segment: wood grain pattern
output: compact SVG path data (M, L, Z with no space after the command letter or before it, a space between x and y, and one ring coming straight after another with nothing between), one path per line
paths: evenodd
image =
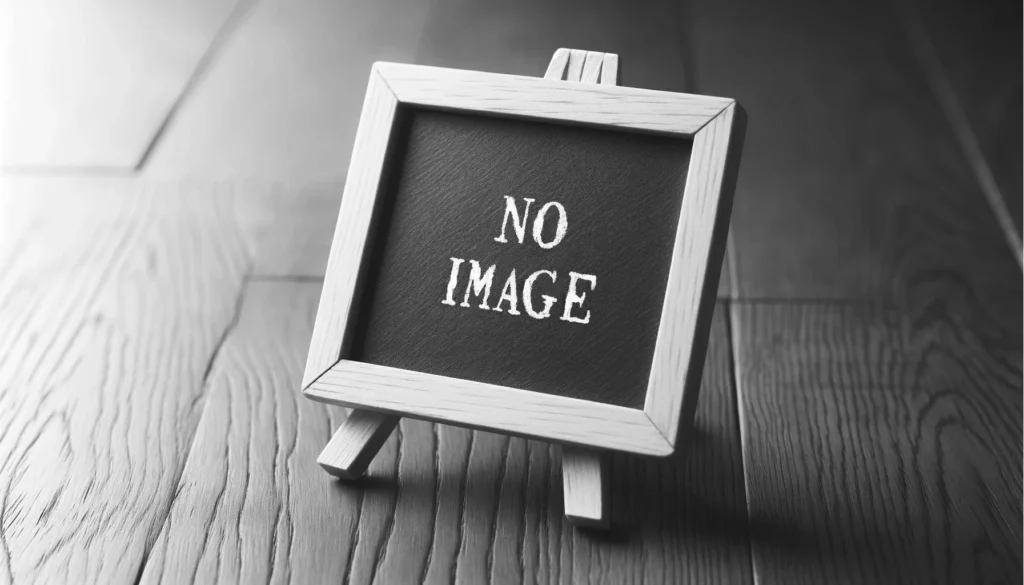
M725 311L717 312L693 443L687 450L662 460L615 456L611 490L616 502L612 532L604 537L574 530L563 517L561 466L557 447L493 434L403 419L360 483L341 483L324 474L314 463L317 452L343 418L342 412L305 399L295 392L318 294L315 284L250 283L241 317L213 372L206 406L168 519L143 574L142 582L205 580L346 581L353 583L517 583L524 580L548 583L751 582L738 437L730 375Z
M346 324L355 302L356 283L371 222L393 120L397 106L397 100L375 69L370 76L363 111L340 209L326 272L333 276L325 281L316 325L314 329L302 385L304 389L333 365L341 356Z
M939 311L918 318L896 311L862 306L773 304L735 307L738 380L755 576L760 583L1014 583L1021 580L1021 441L1022 421L1020 328L1013 337L962 328ZM1020 310L1011 316L1019 326Z
M729 218L745 127L745 117L741 108L734 103L710 122L695 136L689 171L672 255L672 259L645 402L644 410L669 443L674 446L679 431L690 424L700 388L700 374L714 303L713 291L717 283L725 249Z
M549 79L380 62L373 66L402 103L447 109L480 111L501 115L616 126L663 133L692 135L725 109L734 103L732 99L698 95L663 92L611 85L571 84ZM573 62L570 57L568 79L580 78L572 71Z
M242 281L250 263L245 241L224 198L207 192L192 196L179 189L143 187L132 181L0 180L0 420L0 581L125 583L135 580L171 500L204 401L208 371L222 341L234 326Z
M1020 305L1020 272L960 147L914 56L898 8L884 2L838 5L796 0L770 6L751 0L724 2L695 0L689 11L700 92L733 96L748 110L751 126L733 212L736 286L739 298L872 299L919 309L942 306L969 319L995 319L986 313L994 306Z
M356 284L371 226L378 188L384 169L384 160L397 107L397 100L374 66L371 72L345 189L347 194L340 209L326 273L332 274L321 291L320 318L314 328L302 384L304 390L334 364L342 354L349 317L356 303ZM352 479L361 475L398 422L397 417L357 413L355 419L363 423L357 430L352 426L337 433L318 457L318 463L332 475Z
M308 340L320 285L274 282L249 284L237 328L224 344L210 377L206 405L170 509L141 577L141 582L236 582L277 581L316 582L342 578L356 540L360 494L342 488L316 464L316 455L344 417L343 411L312 404L293 389L301 375L302 351Z
M400 369L342 359L302 391L313 400L355 408L365 408L385 413L494 430L511 434L588 447L618 450L653 456L666 456L674 449L644 411L597 402Z

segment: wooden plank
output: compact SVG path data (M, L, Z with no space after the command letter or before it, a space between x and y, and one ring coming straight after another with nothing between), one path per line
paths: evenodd
M269 0L258 2L213 63L189 100L182 104L143 171L149 176L275 180L312 182L343 181L348 166L371 63L380 60L411 62L429 3L416 0L379 0L371 2L356 0Z
M1020 309L1005 316L1017 326L1015 334L961 327L939 310L923 318L863 305L743 305L735 307L737 373L755 577L759 583L979 583L1018 582L1021 577L1021 436L1022 426Z
M573 0L554 3L541 0L506 2L498 0L432 0L430 12L424 22L416 55L416 63L461 69L533 76L541 75L553 52L560 48L576 48L615 53L622 62L618 85L676 92L695 92L690 51L682 49L688 41L681 17L684 10L683 4L666 0L638 3L624 3L613 0ZM727 298L730 290L728 278L730 269L722 270L718 295ZM586 54L580 54L578 66L581 73Z
M132 181L26 180L0 180L0 268L0 467L0 581L131 583L139 573L170 504L203 403L208 369L234 322L243 279L250 258L226 199L209 190L191 195L175 187L149 188Z
M295 390L301 376L302 351L308 343L320 285L311 283L255 282L249 285L236 331L226 341L210 376L208 398L170 510L141 577L143 583L199 581L249 582L277 580L305 582L342 577L356 539L359 506L364 497L355 490L344 489L318 467L315 456L344 417L343 411L309 403Z
M1022 228L1022 176L1024 172L1021 135L1016 129L1022 127L1022 78L1021 25L1012 3L989 0L970 2L951 0L914 0L908 3L908 26L917 55L985 194L989 196L997 217L1005 214L1006 225L1002 226L1011 238L1011 245L1020 251Z
M131 170L140 162L148 147L186 89L239 3L234 0L118 2L99 0L45 0L34 2L1 0L0 38L4 39L4 58L0 60L0 104L0 166L9 171L46 172L56 167L84 170Z
M912 307L930 306L934 302L981 314L995 305L1019 303L1020 272L968 164L911 50L898 8L879 2L838 5L802 0L769 5L751 0L724 3L700 0L691 4L689 13L700 92L731 96L745 107L751 121L733 211L734 267L740 281L734 283L740 298L870 298Z
M142 581L294 579L300 581L328 578L358 583L519 582L522 578L544 582L677 582L689 579L728 583L751 582L742 472L729 364L725 312L717 313L695 433L690 447L663 461L615 456L611 492L616 501L613 533L605 538L575 531L563 518L561 467L556 446L405 419L374 461L363 481L351 484L337 482L315 466L316 455L342 417L341 412L304 399L295 392L318 294L315 284L253 282L249 287L241 318L212 375L209 396L169 518L146 567Z

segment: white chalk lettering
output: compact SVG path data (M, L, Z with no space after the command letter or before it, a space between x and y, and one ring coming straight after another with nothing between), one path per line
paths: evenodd
M557 300L556 298L548 295L540 295L544 302L544 306L543 310L539 312L534 309L532 300L532 291L534 283L539 276L543 274L550 276L552 283L556 282L557 276L556 272L548 270L540 270L533 273L525 280L523 288L523 303L527 314L536 319L544 319L550 316L550 311L552 306Z
M509 305L508 315L517 316L521 314L517 309L518 301L516 273L513 267L502 289L501 294L493 310L498 312L502 312L501 305L502 301L507 301Z
M533 228L533 238L540 247L544 249L551 249L560 243L564 237L568 228L567 215L565 209L560 203L552 201L545 204L540 210L535 218ZM547 243L543 242L542 237L544 223L547 212L552 207L556 207L559 215L554 239Z
M447 286L447 292L446 297L441 303L451 306L455 306L454 294L458 281L458 276L461 263L465 262L461 258L451 257L452 266Z
M460 306L465 307L470 307L469 301L471 294L481 298L479 308L484 309L489 309L487 302L491 289L495 269L495 265L491 265L481 277L481 265L475 260L470 259L471 267L470 273L465 292L464 299Z
M526 205L523 215L520 217L514 198L509 196L505 196L506 204L502 222L501 233L494 241L501 243L507 243L505 232L509 217L511 216L513 221L513 228L519 243L522 244L524 240L527 222L530 206L535 200L531 198L524 198Z
M464 286L462 302L457 305L469 309L474 303L480 309L489 310L514 316L520 316L519 304L521 298L524 312L534 319L541 320L551 317L553 309L560 300L564 300L563 308L558 320L576 324L589 324L591 319L591 311L584 306L588 295L596 289L597 276L569 271L568 283L559 288L565 292L564 297L545 294L537 290L543 306L538 310L535 304L534 288L541 275L550 279L552 285L547 289L553 292L557 284L557 271L544 269L531 272L520 284L515 267L509 271L493 309L488 304L498 264L492 264L484 269L477 260L468 259L470 266ZM550 201L543 204L533 218L532 238L539 247L546 250L552 249L563 241L569 228L566 208L558 201ZM509 243L506 234L510 217L517 241L521 245L525 240L531 205L537 200L530 198L521 198L526 203L521 210L515 197L504 196L505 202L500 235L493 240L499 243ZM456 289L462 285L461 266L466 260L451 256L452 265L447 284L447 292L442 304L456 306ZM551 239L545 242L545 227L548 214L553 209L557 215L557 222Z
M596 288L596 276L587 274L582 274L574 272L570 272L570 280L565 302L563 314L560 320L576 323L585 324L589 323L591 314L590 310L587 310L585 316L582 318L573 317L571 313L574 305L579 305L582 309L582 305L586 298L586 293L577 293L577 284L579 280L589 282L591 292Z

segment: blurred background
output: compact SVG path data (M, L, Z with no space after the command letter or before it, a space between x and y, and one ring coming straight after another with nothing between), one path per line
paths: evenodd
M759 298L798 293L816 297L886 288L884 271L845 279L834 266L857 259L860 248L886 262L879 237L894 237L915 221L899 211L920 204L931 213L986 216L980 233L952 232L958 237L1001 235L1019 261L1021 245L1021 24L1012 2L951 0L873 0L866 4L788 0L766 4L747 0L614 2L453 0L143 1L4 0L0 168L7 174L105 174L179 178L280 180L295 183L343 181L370 64L384 60L540 76L554 49L562 46L619 53L622 85L734 97L749 111L751 123L736 209L735 233L757 244L740 258L745 270L764 271L768 288L748 291ZM778 235L799 225L801 230L829 230L829 238L806 235ZM809 271L822 285L799 290Z
M1021 582L1021 404L1022 24L1019 1L867 0L860 2L725 0L0 0L0 582L319 579L340 573L357 582L569 580L619 582ZM294 397L370 67L378 59L539 77L557 47L619 53L621 85L736 98L750 116L693 448L661 463L616 459L620 535L598 541L561 524L557 450L527 441L406 421L373 468L385 481L355 496L330 483L312 462L343 414ZM429 542L395 526L431 526Z

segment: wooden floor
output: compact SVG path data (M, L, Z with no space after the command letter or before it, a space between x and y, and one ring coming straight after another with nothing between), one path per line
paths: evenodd
M203 5L152 0L114 18L99 1L75 6L85 17L38 33L69 35L78 54L65 58L25 29L12 45L23 54L46 53L37 69L5 57L12 104L42 103L1 138L0 161L0 584L65 582L636 583L1021 583L1022 575L1021 27L1010 3L921 0L849 3L744 0L671 2L442 0L263 0ZM614 530L607 536L573 529L563 520L559 449L541 443L405 420L357 486L330 479L314 462L344 412L304 399L297 391L369 64L378 58L538 76L559 46L619 52L624 85L737 97L749 113L749 127L695 431L676 456L659 461L617 455L613 461ZM105 83L87 87L73 78L84 71ZM49 22L39 10L23 22Z

